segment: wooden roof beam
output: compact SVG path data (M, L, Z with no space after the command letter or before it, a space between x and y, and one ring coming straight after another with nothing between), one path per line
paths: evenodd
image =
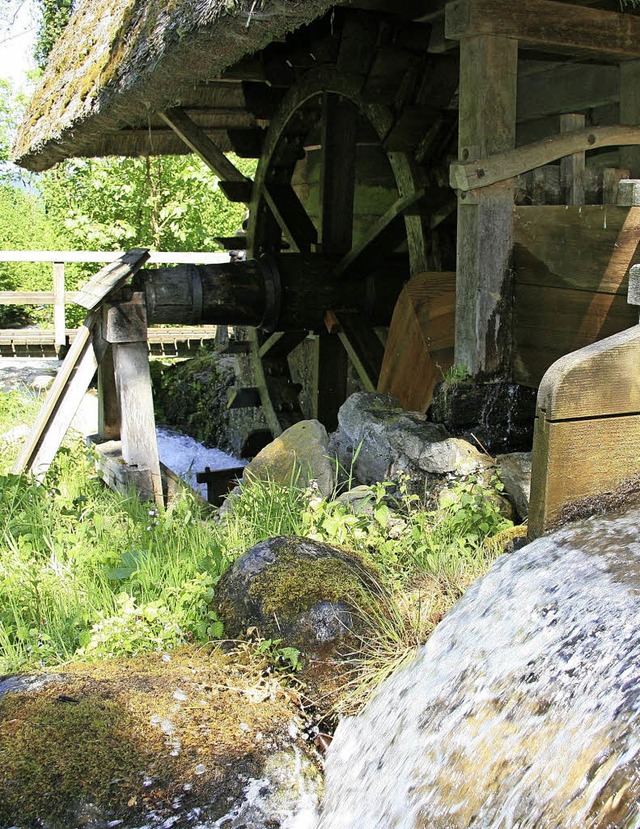
M193 122L181 108L172 108L158 114L182 140L221 180L221 188L226 183L239 183L246 186L241 189L248 191L252 181L244 176L199 126ZM232 198L233 201L239 200L244 202L245 198Z
M516 39L523 45L558 52L565 52L615 60L634 59L640 57L640 17L631 15L545 0L454 0L447 5L445 15L445 35L447 39L456 40L479 35L494 35Z

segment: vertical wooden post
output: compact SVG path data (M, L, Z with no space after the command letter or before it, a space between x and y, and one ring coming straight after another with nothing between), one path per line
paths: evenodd
M640 125L640 59L621 63L619 68L620 98L620 125ZM629 177L633 179L640 179L640 146L630 146L620 148L620 167L629 169Z
M513 242L513 180L502 184L481 188L473 193L460 192L458 205L455 363L466 368L473 376L505 374L510 361L511 295L511 257ZM516 40L500 36L474 35L460 39L459 158L466 162L515 147L518 44Z
M163 504L162 483L157 443L151 381L148 358L146 312L143 293L135 293L130 301L110 304L107 311L106 331L105 338L112 346L115 383L122 421L120 429L122 458L127 467L127 472L142 498L155 501L159 505Z
M66 344L65 300L65 267L63 262L53 262L53 310L54 332L54 343L57 354L60 356Z
M561 159L561 183L566 205L583 205L585 201L584 184L586 161L585 152L579 152ZM560 129L562 133L582 129L585 125L585 114L569 113L560 115Z
M98 367L98 435L105 440L119 440L121 436L121 415L116 385L113 352L113 347L106 342Z

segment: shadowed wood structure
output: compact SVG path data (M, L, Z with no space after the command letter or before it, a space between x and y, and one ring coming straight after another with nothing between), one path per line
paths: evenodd
M244 266L144 270L131 286L150 321L184 324L195 320L247 326L252 381L234 397L234 405L260 405L273 436L301 417L316 417L332 429L340 403L354 386L395 391L409 407L428 408L438 365L462 368L480 385L500 380L535 388L557 358L622 331L637 321L625 300L629 267L640 261L640 20L634 4L611 0L349 0L338 4L323 0L207 0L164 5L145 0L98 0L80 4L55 50L17 138L14 153L19 164L40 171L69 156L136 155L196 152L216 175L227 197L250 206L246 237L224 241L248 252ZM259 159L253 182L240 173L226 153Z

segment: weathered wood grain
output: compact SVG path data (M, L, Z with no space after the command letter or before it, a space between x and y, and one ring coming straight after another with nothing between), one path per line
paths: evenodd
M502 187L486 188L471 205L461 192L458 205L457 251L458 273L455 348L455 362L464 365L471 374L502 372L509 361L511 314L511 276L510 263L512 246L513 200L513 183L506 182ZM463 37L460 44L459 159L474 159L515 146L517 71L518 50L517 41L501 37Z
M523 71L523 61L519 61L517 118L519 122L534 120L561 113L577 112L618 102L621 93L618 67L611 66L550 62L546 65L537 61L538 71Z
M88 316L78 333L51 387L39 412L28 439L15 463L12 471L16 474L31 472L40 479L45 475L63 439L96 371L97 364L91 339L97 316L92 312Z
M104 299L110 293L116 289L139 270L149 258L149 251L145 249L132 249L121 256L114 262L107 265L97 273L83 286L76 296L76 303L89 310L95 309Z
M627 304L625 296L621 295L525 285L517 285L515 291L514 318L514 338L512 368L514 381L530 387L536 387L549 367L559 358L571 352L623 330L637 322L637 310Z
M516 285L534 285L626 295L629 267L640 262L640 208L628 208L617 206L590 206L574 207L549 205L545 206L519 206L515 208L513 261Z
M561 159L561 181L564 193L564 200L567 205L583 205L585 200L585 173L586 159L585 152L581 151ZM562 133L572 132L584 128L585 124L585 115L581 113L568 113L560 116L560 128Z
M528 0L524 2L513 2L509 0L455 0L445 7L445 37L455 40L476 35L493 35L516 39L524 45L555 51L623 60L640 57L640 20L635 16L575 5L559 3L552 0Z
M631 145L640 145L640 126L611 125L594 127L551 136L539 141L504 152L486 156L470 162L453 162L450 168L450 184L454 189L465 191L486 187L499 182L507 180L575 153L614 146Z
M397 398L405 409L424 412L430 406L434 386L453 364L453 355L455 316L455 272L422 273L412 278L403 288L395 308L386 344L377 390L382 393L389 393Z
M640 122L640 60L622 62L619 67L619 87L620 121L622 125L638 126ZM640 146L625 146L620 149L620 165L628 169L631 178L640 178Z
M247 181L247 177L243 175L227 157L208 136L204 130L200 127L180 108L172 108L158 114L163 121L168 124L186 145L222 180L243 182Z
M125 463L130 468L129 473L142 498L155 501L159 505L163 504L162 482L161 480L147 347L145 342L121 343L112 345L116 388L122 416L121 431L122 456Z
M132 295L130 301L109 304L106 311L106 324L104 328L104 338L110 344L133 342L147 342L147 318L144 294L137 292Z
M637 369L640 359L640 326L636 326L564 357L553 365L546 374L539 389L533 457L531 502L529 517L529 536L536 537L561 516L564 508L581 499L593 498L612 491L640 472L640 379Z

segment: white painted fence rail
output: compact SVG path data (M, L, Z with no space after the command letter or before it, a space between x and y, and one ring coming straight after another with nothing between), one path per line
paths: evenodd
M113 262L121 256L123 252L113 251L27 251L5 250L0 252L0 262L31 263L52 263L52 291L0 291L0 305L17 304L53 305L54 325L54 342L56 350L60 350L66 343L65 305L74 301L76 293L65 291L65 264L74 263L90 263L103 264ZM211 264L229 262L229 252L151 252L147 265L188 264Z

